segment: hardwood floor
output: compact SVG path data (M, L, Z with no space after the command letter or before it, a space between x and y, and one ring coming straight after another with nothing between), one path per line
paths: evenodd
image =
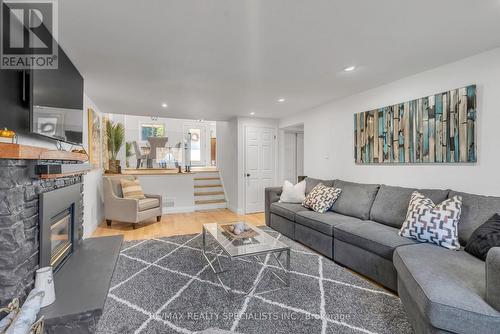
M91 237L97 237L115 235L123 235L125 240L140 240L166 236L200 233L202 229L202 225L208 223L228 223L234 221L242 220L257 226L265 224L265 218L264 213L260 213L247 215L238 215L227 209L219 209L215 210L201 211L189 213L167 214L163 215L161 221L157 223L154 218L137 225L135 230L132 228L132 224L117 222L114 221L110 227L104 222L101 223Z

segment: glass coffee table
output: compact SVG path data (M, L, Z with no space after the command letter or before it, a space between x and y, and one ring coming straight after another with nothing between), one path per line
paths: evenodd
M273 256L285 274L279 275L273 271L269 271L272 275L287 287L290 285L290 247L268 234L264 231L250 224L244 223L251 229L245 234L251 237L241 238L236 237L224 229L224 225L230 225L238 222L221 224L213 223L203 225L203 255L219 281L226 292L229 292L234 285L234 280L235 273L229 274L231 281L229 287L223 283L220 274L229 271L223 269L220 259L221 256L229 257L230 262L230 266L233 267L234 260L245 257L264 265L265 261L261 257ZM262 274L257 277L252 286L245 294L252 293L265 275ZM207 249L207 234L214 238L216 242L212 250ZM285 264L279 259L286 254ZM213 262L217 262L218 270L214 267ZM211 261L208 256L215 256Z

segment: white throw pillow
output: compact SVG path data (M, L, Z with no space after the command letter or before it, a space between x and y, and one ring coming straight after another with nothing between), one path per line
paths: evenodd
M294 185L288 181L284 181L282 189L282 193L280 197L280 202L287 203L301 203L304 201L305 197L306 182L304 180Z

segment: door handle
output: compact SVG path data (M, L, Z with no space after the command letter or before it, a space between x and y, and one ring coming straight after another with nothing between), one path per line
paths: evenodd
M251 176L248 172L246 175L246 177L250 177Z

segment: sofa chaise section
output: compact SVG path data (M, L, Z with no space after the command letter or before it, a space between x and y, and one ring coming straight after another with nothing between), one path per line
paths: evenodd
M394 262L398 275L398 292L416 333L472 333L500 333L500 278L500 248L493 248L489 251L486 263L479 259L467 253L462 249L458 251L452 251L430 244L420 244L398 248L394 254ZM462 197L462 209L461 216L458 226L458 234L461 245L465 246L475 229L481 225L494 214L500 212L500 198L450 191L448 198L458 195Z
M397 248L394 255L394 263L398 273L398 292L413 326L417 333L449 332L454 333L498 333L500 329L500 312L485 301L486 291L486 263L463 251L453 251L431 244L416 244Z

